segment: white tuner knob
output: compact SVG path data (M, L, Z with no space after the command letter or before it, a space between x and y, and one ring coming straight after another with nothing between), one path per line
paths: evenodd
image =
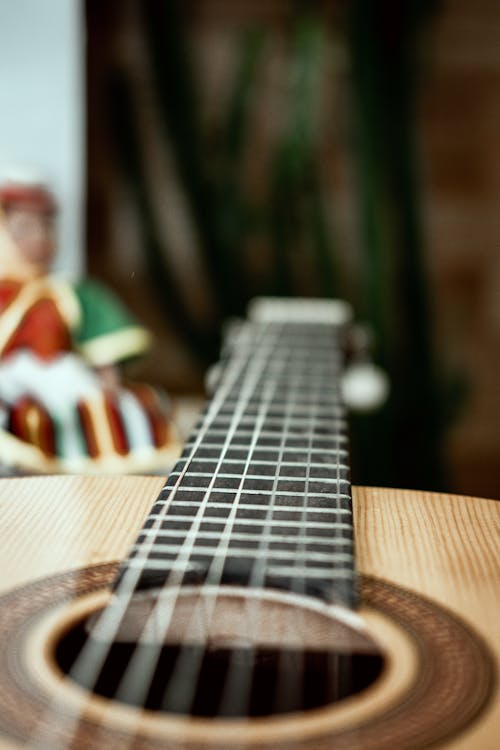
M380 368L368 360L352 362L346 369L342 379L342 390L344 402L349 409L358 412L368 412L377 410L384 404L387 399L390 389L388 375Z

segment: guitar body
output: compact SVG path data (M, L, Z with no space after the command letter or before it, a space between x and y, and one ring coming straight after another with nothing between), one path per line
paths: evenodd
M361 614L385 658L383 673L370 687L336 704L303 713L243 720L211 720L160 715L91 695L64 680L53 654L63 633L110 598L106 590L116 571L116 562L124 557L164 481L158 477L50 477L1 480L0 485L0 748L20 748L48 726L66 723L68 740L57 747L92 748L261 748L326 749L424 748L433 745L455 750L493 750L499 746L500 710L495 677L500 655L500 637L498 536L500 504L487 500L406 491L358 488L353 491L358 569L361 574ZM345 622L336 627L324 613L283 594L267 604L279 636L280 617L286 625L295 606L301 613L304 637L312 632L319 641L345 637Z

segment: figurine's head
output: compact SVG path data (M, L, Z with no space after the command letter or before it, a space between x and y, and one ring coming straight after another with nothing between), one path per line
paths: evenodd
M1 247L0 254L9 255L9 261L16 263L19 269L24 268L22 275L39 275L47 272L52 264L56 248L54 221L56 206L53 196L47 188L41 184L10 181L0 185L0 211L4 228L10 247Z

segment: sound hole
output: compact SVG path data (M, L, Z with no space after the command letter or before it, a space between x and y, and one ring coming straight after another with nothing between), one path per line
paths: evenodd
M202 646L193 645L164 645L159 650L152 646L140 646L146 664L152 655L157 664L147 694L140 706L151 710L205 717L256 717L312 709L337 702L368 687L380 674L384 662L380 654L346 653L292 649ZM111 647L95 685L82 685L105 698L115 698L116 688L126 678L127 666L136 649L131 643L115 643ZM76 657L87 640L84 626L80 624L68 633L58 644L56 658L63 671L69 673ZM193 664L196 670L196 685L192 693L189 706L183 706L178 695L169 695L168 684L181 658L188 674ZM121 699L128 703L137 704L135 700L127 700L126 695Z
M87 621L79 622L63 635L56 647L55 657L61 669L83 687L101 696L154 711L202 717L261 717L309 710L336 703L365 689L377 679L384 666L383 656L372 640L332 618L274 603L259 603L260 623L267 640L259 642L260 633L250 633L245 624L249 618L234 616L255 605L237 597L223 597L209 628L193 639L186 638L186 619L199 597L187 598L181 603L178 622L162 643L136 643L146 613L140 609L116 639L104 648L105 660L95 658L96 648L102 652L102 643L95 643L89 633L92 629ZM98 673L84 676L89 670L81 666L95 661L102 665ZM285 634L297 631L297 621L300 626L295 638L286 642Z

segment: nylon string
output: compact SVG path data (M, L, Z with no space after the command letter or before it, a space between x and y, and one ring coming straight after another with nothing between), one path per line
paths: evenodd
M113 642L117 635L131 601L142 571L139 567L131 566L127 568L113 599L113 606L106 607L92 629L93 641L88 641L78 656L69 673L62 678L61 683L62 693L65 685L71 686L74 682L96 686L99 675L108 656ZM62 699L56 696L51 702L26 746L30 750L62 750L69 747L85 709L84 699L77 705L63 705ZM226 370L224 379L208 407L207 412L182 470L174 486L169 489L168 501L171 501L182 481L196 452L226 399L226 395L237 381L246 363L242 357L233 357ZM150 550L154 547L154 541L153 538L143 546ZM162 516L166 516L169 503L165 503ZM160 529L162 517L155 521L156 528ZM238 337L240 341L245 335L243 330ZM65 738L60 740L61 727Z
M280 443L278 464L269 504L267 508L263 535L259 550L267 551L272 536L266 532L272 521L276 503L278 483L283 462L283 455L287 446L287 441L290 436L290 423L296 406L300 403L301 385L307 387L310 383L310 374L306 371L289 382L283 430ZM239 705L236 710L242 714L249 709L251 683L252 659L248 659L248 667L244 670L240 664L236 664L233 656L228 674L221 712L227 711L229 706L235 707L235 696L238 696ZM305 489L299 525L304 529L308 505L310 465L314 428L317 421L319 407L322 394L318 389L316 398L312 404L308 404L309 416L309 430L307 456ZM278 669L278 682L275 694L276 706L286 690L290 698L290 692L297 691L299 680L287 680L283 662L283 655L280 655ZM250 588L263 588L267 572L265 554L258 556L253 566L249 584ZM301 571L292 578L292 589L297 593L304 593L306 578ZM258 600L256 605L252 610L255 621L251 626L255 628L262 611L262 600ZM297 554L294 567L299 570L301 555ZM296 633L300 632L298 620L294 619ZM304 613L298 608L297 612L298 618ZM299 667L303 673L304 660ZM291 364L293 363L293 351L290 356ZM304 548L304 541L297 546Z
M143 704L149 690L163 642L168 630L182 586L174 583L175 591L172 598L172 585L167 577L164 587L168 596L167 606L162 605L161 592L147 621L117 694L118 700L131 699ZM182 559L181 565L187 563L194 546L196 534L204 518L204 512L209 501L213 486L244 412L264 374L268 360L254 355L252 363L247 371L242 389L243 396L239 400L231 421L218 463L196 515L196 523L181 548ZM204 607L204 618L207 619L206 604L209 603L208 622L210 622L216 602L214 593L211 602L205 598L197 603L184 635L181 652L169 684L164 700L169 699L181 709L187 705L189 700L189 692L194 690L201 663L188 652L185 647L196 624L196 619L200 614L200 608ZM224 560L216 556L210 566L207 579L215 588L220 582ZM253 443L256 444L261 430L261 426L269 405L264 402L262 412L254 430ZM244 478L243 476L230 516L225 526L231 528L241 494ZM149 647L152 633L158 642L157 650L143 648L147 642ZM250 456L247 456L246 467L250 466ZM275 338L279 337L279 329L274 332ZM156 627L161 622L161 631ZM273 385L268 386L271 390Z

